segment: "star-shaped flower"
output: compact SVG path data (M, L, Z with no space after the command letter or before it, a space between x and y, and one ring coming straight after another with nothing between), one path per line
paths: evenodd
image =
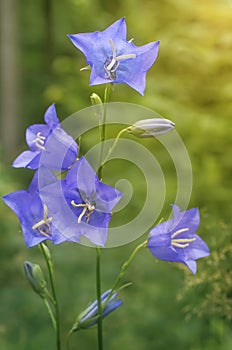
M121 18L114 23L102 32L98 31L71 35L68 36L72 42L86 57L87 62L91 68L90 85L95 85L109 83L125 83L143 95L144 93L146 82L146 74L156 60L159 49L159 41L154 42L141 46L135 46L132 40L128 41L126 39L127 31L125 19Z
M75 160L77 157L78 151L78 147L74 139L61 128L59 120L56 113L55 105L52 104L45 113L44 118L45 124L34 124L29 127L26 132L26 140L30 149L21 153L15 160L11 166L18 168L23 167L33 169L37 169L41 164L51 169L62 170L67 170Z
M113 208L121 198L122 194L116 189L101 182L93 169L84 157L81 157L68 172L65 179L44 187L40 191L42 197L52 214L53 219L56 226L66 239L70 241L79 242L81 236L85 236L93 243L100 246L104 246L106 242L108 231L108 225L111 218L111 212Z
M18 217L21 225L24 238L27 246L30 247L34 246L45 240L53 240L54 243L60 243L65 240L63 236L59 233L55 226L53 225L52 218L49 214L47 206L42 202L38 193L38 172L36 172L30 185L28 190L20 190L3 196L3 199L8 206L13 210ZM54 178L52 174L50 178L46 177L46 184L54 182Z
M193 208L182 213L177 205L173 205L173 218L170 220L162 223L153 228L150 232L148 240L148 247L152 254L152 255L161 260L165 260L171 262L180 262L184 264L195 274L197 269L196 260L209 255L210 253L209 249L205 242L195 233L198 228L200 220L198 208Z

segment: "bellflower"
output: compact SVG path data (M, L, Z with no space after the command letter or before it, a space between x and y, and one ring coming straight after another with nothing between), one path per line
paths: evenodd
M173 205L173 218L170 220L162 223L153 228L150 232L148 240L148 247L152 254L152 255L161 260L165 260L171 262L180 262L184 264L189 268L191 272L195 274L197 269L196 262L195 260L208 256L210 252L208 247L204 241L195 233L198 228L200 220L198 208L193 208L182 213L177 205Z
M59 120L56 113L55 105L52 104L45 113L44 118L45 124L34 124L29 127L26 132L26 140L30 149L21 153L15 160L11 166L18 168L23 167L25 168L36 169L40 166L41 156L43 156L41 164L51 169L62 170L67 170L75 160L77 157L78 151L78 147L73 138L69 135L61 128Z
M159 118L152 118L154 119L149 119L141 120L132 125L128 130L131 133L135 136L142 138L153 137L168 133L170 131L174 129L175 125L173 122L167 119Z
M82 329L86 329L98 323L98 301L96 300L80 314L76 323L73 328L75 330L82 328ZM120 299L116 299L116 298L118 294L114 292L107 303L105 304L107 298L111 292L111 290L107 290L101 297L102 309L102 318L104 318L120 306L122 305L122 301Z
M44 187L40 191L42 197L52 214L54 223L62 234L70 241L79 242L81 236L85 236L93 243L100 246L104 246L106 242L108 230L108 225L111 218L111 211L123 195L114 188L101 182L93 169L84 157L81 157L68 172L65 179Z
M143 95L144 93L146 82L146 74L157 58L159 49L159 41L154 42L141 46L135 46L131 39L129 42L126 38L127 32L125 19L121 18L103 31L98 31L87 33L68 35L73 44L86 56L87 63L91 68L90 85L95 85L109 83L125 83Z
M52 240L56 243L61 243L64 239L53 225L52 221L52 217L49 215L47 206L43 204L38 193L38 172L36 172L30 185L28 190L20 190L6 195L2 198L8 206L13 210L18 217L21 225L24 238L27 246L30 247L34 246L45 240ZM53 177L50 179L46 178L46 183L49 183L51 181L55 181Z

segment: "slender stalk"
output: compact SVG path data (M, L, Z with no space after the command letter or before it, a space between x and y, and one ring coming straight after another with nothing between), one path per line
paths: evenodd
M102 313L101 292L101 248L97 246L96 251L96 289L98 305L98 315L99 315L97 327L98 331L98 348L99 350L103 350L103 338L102 317ZM107 104L109 100L111 85L107 84L105 88L104 95L104 101L103 109L102 122L103 123L99 124L100 134L101 147L100 152L100 160L99 162L100 166L98 170L98 176L101 181L102 178L102 172L103 168L101 164L102 164L103 156L103 151L104 143L106 135L106 128L105 123L106 125L107 108Z
M113 285L110 293L104 303L104 305L106 305L110 299L112 295L117 288L122 279L131 263L135 256L141 249L146 247L147 245L147 240L137 246L133 251L126 262L123 264L119 274L115 281Z
M116 137L114 141L112 146L110 148L106 157L102 163L101 165L102 169L103 169L107 162L111 154L115 148L119 139L123 133L127 131L130 128L125 128L121 130Z
M43 300L47 309L49 315L52 322L53 327L56 332L56 321L54 317L54 315L52 311L51 307L47 299L45 297Z
M53 303L55 311L55 318L56 328L55 326L56 334L56 340L57 350L61 350L60 337L60 328L59 313L59 309L56 294L55 288L54 279L53 265L51 260L46 253L43 243L40 243L41 250L45 259L47 265L49 276L52 294L53 299Z
M66 346L67 350L70 350L70 339L72 332L73 334L72 330L70 330L67 336L66 342Z
M98 331L98 348L99 350L103 350L103 338L102 319L102 311L101 292L101 250L98 246L97 248L96 263L96 287L97 291L98 311L98 316L99 314L97 327Z
M107 104L109 100L109 98L111 86L110 84L107 84L105 89L104 96L103 114L102 119L102 123L103 124L99 125L100 129L100 137L101 145L100 154L100 158L99 162L100 166L98 170L98 176L101 181L102 176L102 172L103 168L102 169L103 154L104 143L106 134L106 124L107 108Z

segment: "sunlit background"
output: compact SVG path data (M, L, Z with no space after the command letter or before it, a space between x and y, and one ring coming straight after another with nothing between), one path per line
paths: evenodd
M165 350L171 347L181 350L228 350L232 348L232 240L231 209L232 189L231 185L232 169L231 157L232 77L232 0L165 0L161 1L143 0L96 0L38 0L1 0L1 41L0 64L1 77L0 154L0 195L27 187L34 172L23 169L12 169L11 164L17 155L27 147L24 138L26 128L32 123L42 123L45 110L50 104L55 102L60 120L81 109L89 106L92 92L103 94L104 86L88 87L89 72L79 70L86 65L85 57L68 41L67 34L103 30L119 18L125 16L128 30L128 40L133 38L136 46L160 39L161 45L158 60L148 73L146 90L144 98L126 85L116 85L111 95L111 101L131 102L147 107L172 120L189 153L193 170L193 189L189 207L199 207L201 215L200 235L208 244L211 250L211 256L199 262L197 275L193 276L184 268L155 260L146 250L139 254L127 273L125 282L133 281L133 285L121 293L124 305L104 321L105 348L109 350L125 349L130 350ZM52 328L42 301L34 294L24 277L22 265L26 259L43 264L38 247L26 249L17 218L1 200L0 205L0 348L6 350L34 350L55 348ZM89 301L95 299L95 253L93 249L77 245L65 244L52 248L56 265L56 279L61 309L62 333L66 334L76 316ZM137 242L120 248L108 249L103 252L103 289L109 288L121 266ZM112 170L107 170L105 182L113 185L121 176L131 178L135 190L132 211L139 210L145 189L136 184L137 173L133 166L127 169L119 162L112 162ZM162 163L167 182L168 190L162 216L170 212L169 204L175 199L175 185L172 167L156 139L143 144L153 150ZM72 349L96 349L96 330L89 330L75 334L72 339ZM86 135L83 153L91 146L91 135Z

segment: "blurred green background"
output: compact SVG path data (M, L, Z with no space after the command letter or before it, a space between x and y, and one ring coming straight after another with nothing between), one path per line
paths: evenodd
M193 170L193 188L190 206L200 207L201 217L200 234L210 247L211 256L198 262L198 274L194 277L182 267L156 261L147 251L140 252L126 275L125 281L133 281L133 286L122 292L123 306L104 321L105 349L167 350L171 347L182 350L228 350L232 348L232 275L231 204L232 192L231 181L232 171L231 152L232 78L232 0L160 0L115 0L110 2L105 0L37 0L1 0L1 113L0 117L1 129L0 195L28 187L33 171L11 169L12 160L25 148L24 133L29 124L42 123L45 110L51 103L56 102L58 116L62 120L72 113L90 105L89 97L93 91L102 94L104 86L88 87L89 72L79 72L85 64L85 57L73 47L66 34L102 30L119 18L125 16L128 29L128 40L133 36L136 46L157 40L162 41L158 60L148 73L146 90L144 98L124 84L115 86L110 100L135 103L152 109L175 122L177 130L184 142L189 153ZM22 264L26 260L43 264L38 247L27 249L24 243L17 218L1 200L0 212L0 348L4 350L23 350L55 349L53 334L43 303L31 290L23 274ZM52 248L56 266L56 279L61 308L62 333L66 334L76 316L89 301L95 299L95 253L93 249L77 245L64 244ZM121 266L138 241L120 248L108 249L103 252L103 289L109 288ZM168 191L163 213L164 218L169 212L169 203L175 199L175 183L170 159L166 157L158 141L153 140L144 143L158 156L167 175ZM96 331L92 329L74 335L72 339L72 349L96 349ZM113 185L115 181L115 170L124 169L123 176L133 177L135 170L116 163L106 173L105 182ZM137 211L144 194L138 182L130 211ZM86 148L91 140L85 135Z

